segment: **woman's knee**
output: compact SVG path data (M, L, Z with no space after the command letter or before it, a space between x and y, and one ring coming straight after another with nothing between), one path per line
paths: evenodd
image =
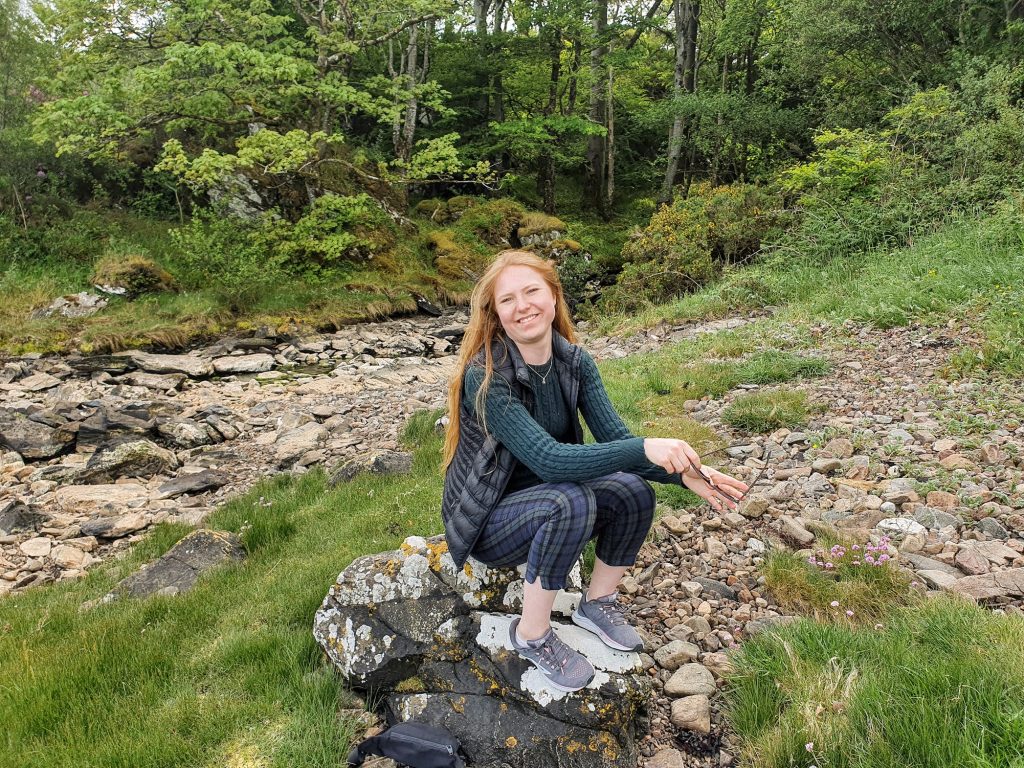
M553 505L552 512L552 521L557 523L563 529L583 536L588 538L595 525L597 510L596 497L592 490L579 484L571 483L565 483L554 489L552 496Z
M615 481L622 487L617 491L623 500L625 506L635 510L638 518L653 521L656 499L655 491L648 481L634 474L622 472L614 475Z

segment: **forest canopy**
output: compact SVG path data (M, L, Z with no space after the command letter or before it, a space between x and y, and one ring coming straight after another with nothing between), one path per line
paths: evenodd
M509 198L550 215L634 233L599 254L592 274L605 283L642 280L656 299L677 294L773 246L833 251L884 244L959 211L990 207L1012 196L1024 165L1024 0L704 0L472 0L185 0L171 4L134 0L55 0L31 4L0 0L0 239L4 257L54 255L42 233L88 210L117 210L203 231L211 216L233 216L258 259L289 252L281 267L316 273L390 252L419 200Z

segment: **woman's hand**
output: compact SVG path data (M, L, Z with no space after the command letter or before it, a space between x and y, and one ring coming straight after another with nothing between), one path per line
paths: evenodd
M682 479L686 486L706 501L717 511L722 511L726 508L735 510L749 488L747 484L731 476L709 467L705 467L701 470L695 470L683 473Z
M645 454L648 460L664 469L671 474L682 474L690 471L697 472L701 466L700 457L688 443L682 440L665 438L645 438L644 443Z

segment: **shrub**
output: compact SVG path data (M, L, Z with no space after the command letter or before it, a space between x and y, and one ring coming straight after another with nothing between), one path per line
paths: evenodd
M306 214L292 225L279 220L273 222L265 220L262 227L266 250L280 251L292 267L307 272L315 272L347 262L368 262L393 247L396 238L392 221L367 193L350 196L328 193L316 199Z
M172 275L150 259L140 253L112 251L106 253L94 267L90 281L94 284L125 289L125 297L130 299L145 294L177 289Z
M197 216L188 225L171 231L172 239L180 251L180 280L190 288L210 291L233 312L239 313L249 309L267 292L284 281L286 256L278 249L267 249L256 225L208 212Z
M692 194L656 211L645 228L633 234L622 250L624 267L613 290L607 292L604 302L612 311L632 311L649 302L660 302L701 287L717 275L721 268L748 260L760 250L762 240L776 224L778 217L776 201L768 193L751 185L736 184L713 187L706 183L693 186Z

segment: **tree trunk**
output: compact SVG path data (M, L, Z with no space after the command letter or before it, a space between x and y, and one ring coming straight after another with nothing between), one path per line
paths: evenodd
M614 117L613 94L614 77L612 68L609 64L607 78L607 101L606 105L607 127L606 145L607 149L606 174L607 180L603 214L607 217L612 209L614 200L615 182L614 143Z
M689 0L674 0L673 9L675 24L675 46L676 50L673 89L673 99L678 100L684 92L687 72L687 53L688 49L686 37L689 26L690 4ZM673 189L682 151L683 139L686 125L683 115L676 113L669 135L666 170L657 200L658 204L671 204L673 197Z
M608 12L608 0L596 0L593 27L595 38L595 47L591 50L590 73L591 81L590 102L588 114L590 120L597 125L606 126L606 100L603 91L604 60L608 50L605 42ZM590 198L589 202L603 218L608 218L608 211L606 207L606 175L607 137L599 135L588 136L585 171L585 187Z
M555 176L556 170L553 153L549 150L545 150L538 158L539 169L538 174L538 192L542 199L542 210L549 215L555 215ZM555 29L551 31L550 52L550 73L548 102L544 110L544 116L553 115L557 106L561 67L562 34L560 30Z

